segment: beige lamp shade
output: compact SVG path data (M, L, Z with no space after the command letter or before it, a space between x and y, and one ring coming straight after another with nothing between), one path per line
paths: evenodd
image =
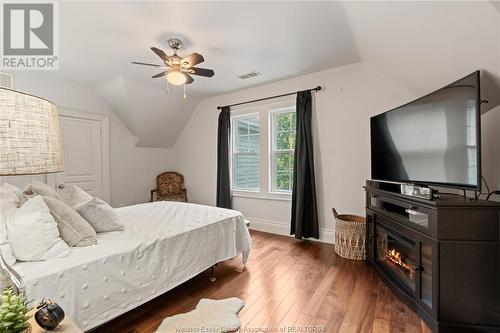
M7 89L0 88L0 175L24 175L59 172L63 170L63 162L58 113L56 105L44 99L27 94Z

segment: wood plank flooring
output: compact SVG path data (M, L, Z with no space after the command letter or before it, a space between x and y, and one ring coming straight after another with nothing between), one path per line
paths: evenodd
M120 333L154 332L165 317L193 310L200 298L212 298L216 299L236 296L245 300L245 306L240 313L242 332L256 332L258 328L263 328L270 332L279 332L279 328L285 328L286 333L290 327L314 327L325 332L415 332L426 333L431 331L417 316L415 312L402 303L382 281L373 268L365 262L349 261L335 255L332 245L306 241L298 241L293 238L252 231L253 249L246 269L243 268L240 257L219 264L216 269L217 282L212 283L208 281L209 271L203 273L171 291L99 328L93 332Z

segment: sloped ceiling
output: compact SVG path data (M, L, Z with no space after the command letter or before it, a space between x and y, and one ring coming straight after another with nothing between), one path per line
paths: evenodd
M124 123L137 137L137 146L160 147L171 147L199 101L207 97L294 76L361 61L373 64L405 88L417 96L431 91L476 69L483 69L488 75L493 104L500 87L500 16L497 3L491 2L192 2L139 1L80 2L60 2L60 69L56 75L88 85L105 99ZM167 96L164 79L150 79L158 71L153 68L131 65L130 61L160 62L149 48L154 45L168 51L166 40L174 35L186 42L181 55L198 52L206 58L200 66L214 69L216 74L212 79L195 77L195 82L188 86L188 99L182 99L182 88L174 88ZM263 74L258 77L241 81L237 76L255 70Z
M59 74L68 79L79 81L95 88L107 101L124 123L138 138L138 146L161 147L171 147L199 101L206 97L271 81L359 61L341 3L329 2L308 3L300 2L207 2L125 1L97 2L88 1L84 2L60 2L61 21L60 28L61 61ZM195 82L187 87L187 100L182 99L182 88L171 88L171 93L167 96L165 80L150 78L160 70L150 67L134 65L130 61L160 63L159 58L149 49L152 45L171 53L165 41L172 36L180 37L185 44L180 51L181 56L196 52L204 56L205 62L198 66L214 69L216 74L212 79L194 76ZM236 77L255 70L263 75L246 81Z
M476 70L483 70L483 99L489 99L489 108L500 103L500 16L491 2L486 1L468 2L422 2L379 2L375 5L358 2L345 2L345 9L348 20L361 60L378 66L381 72L391 77L417 97L428 93Z

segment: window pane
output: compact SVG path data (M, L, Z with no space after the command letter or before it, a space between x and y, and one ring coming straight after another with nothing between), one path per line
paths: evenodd
M279 132L281 133L277 133L276 142L276 149L279 150L294 149L295 145L295 133L293 132Z
M276 172L281 171L289 171L293 169L293 153L291 152L276 152L275 155L275 170Z
M247 135L248 133L248 124L247 126L246 122L240 120L238 121L237 122L237 132L238 136L241 135Z
M276 175L276 190L281 191L291 191L292 189L292 183L291 172L277 172Z
M236 148L237 152L247 152L248 146L248 137L246 134L245 136L241 136L237 137L236 142Z
M259 190L259 156L256 154L246 154L242 155L236 154L234 164L234 169L235 187L242 189L250 189Z
M248 140L248 150L246 151L253 152L259 152L260 141L260 137L257 133L257 135L249 135Z
M249 134L259 134L260 130L260 127L259 120L256 116L255 118L248 119L248 122Z
M260 137L260 121L258 115L255 115L246 117L233 119L235 129L233 135L234 144L233 159L233 188L238 189L259 190L259 181L260 163L259 159Z
M273 151L272 155L273 159L273 168L272 172L273 186L273 190L280 191L291 191L293 187L293 163L295 143L295 128L296 114L294 110L289 112L277 112L272 115L273 119L272 133L273 145Z
M275 177L275 189L279 191L291 191L293 184L293 161L294 157L293 152L277 152L274 154L275 160L275 171L274 169Z
M290 113L279 113L275 114L275 118L276 130L278 132L291 130L291 124L290 120L292 116L292 115L291 111Z
M259 119L256 115L255 117L241 119L237 119L236 128L236 135L235 142L236 152L259 152L260 141L259 143L260 137Z

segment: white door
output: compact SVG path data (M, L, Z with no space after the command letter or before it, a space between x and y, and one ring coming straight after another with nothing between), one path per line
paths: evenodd
M64 172L57 174L55 178L56 188L61 189L69 185L75 185L86 191L93 196L101 198L109 202L109 183L107 183L107 148L107 118L100 116L89 116L84 113L79 116L74 112L60 111L60 124L62 145L64 161Z

